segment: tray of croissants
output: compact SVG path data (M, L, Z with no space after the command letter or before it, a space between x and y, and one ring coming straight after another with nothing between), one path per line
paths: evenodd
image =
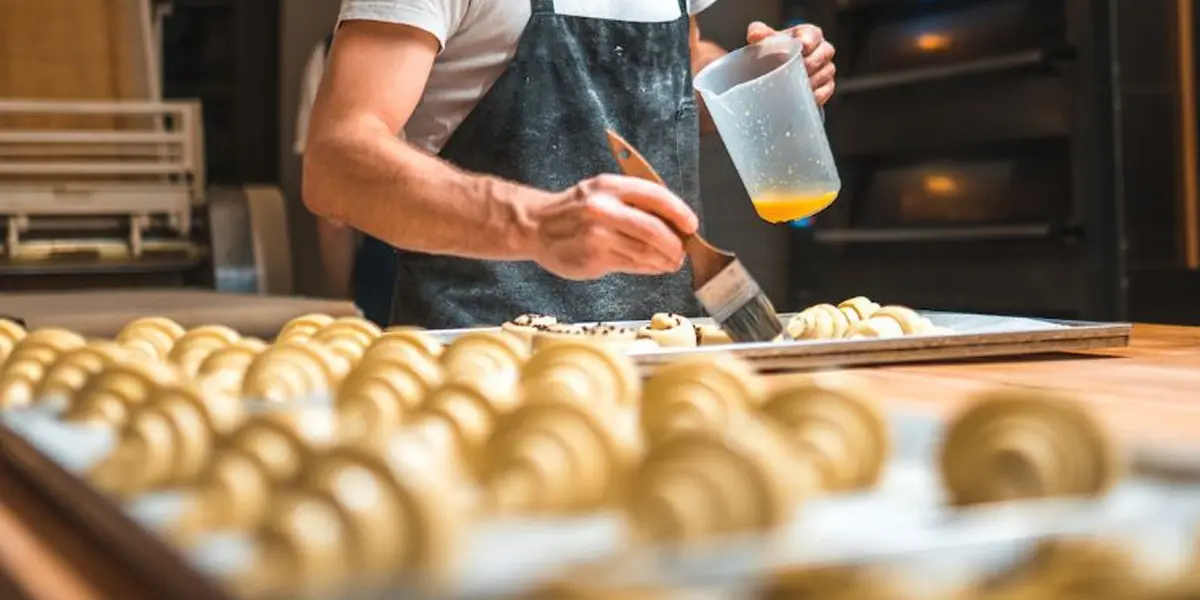
M736 343L711 319L668 313L654 313L648 320L599 323L571 323L547 314L522 314L499 326L535 348L562 340L583 339L604 344L633 355L642 368L662 364L684 355L730 353L753 362L759 370L772 371L887 363L1046 353L1128 346L1131 324L1110 323L918 310L896 304L882 304L862 295L834 303L819 303L799 312L780 314L787 336L772 342ZM447 343L463 334L492 328L434 330L439 339Z
M1200 524L1200 484L1151 478L1130 468L1132 452L1088 404L1041 389L998 388L965 401L948 421L890 406L887 393L847 372L769 378L734 352L675 357L641 375L635 355L589 337L537 344L503 330L471 332L443 344L431 332L402 327L383 330L360 318L305 315L292 320L268 343L219 324L186 328L164 317L137 318L111 339L91 339L64 329L33 329L0 319L0 472L22 474L79 524L78 537L101 537L113 558L163 591L153 597L335 600L357 598L939 598L969 600L999 597L1100 598L1086 590L1130 582L1171 586L1195 571L1195 530ZM1029 545L1076 534L1111 534L1119 540L1113 553L1098 542L1028 553ZM980 574L1002 574L1009 583L976 585ZM1155 566L1175 565L1165 576L1137 565L1144 556Z

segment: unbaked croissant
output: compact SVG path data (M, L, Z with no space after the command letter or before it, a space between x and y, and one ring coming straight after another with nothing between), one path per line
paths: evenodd
M12 321L5 319L0 319L0 365L3 365L14 348L26 335L26 330L18 324Z
M931 332L934 328L932 322L927 318L921 316L915 311L906 307L898 306L886 306L878 310L869 318L853 326L845 336L852 339L900 337L906 335L917 335Z
M867 298L861 296L848 299L836 306L829 304L819 304L806 309L792 318L787 325L787 332L795 340L839 339L846 336L851 329L860 322L870 319L881 307Z

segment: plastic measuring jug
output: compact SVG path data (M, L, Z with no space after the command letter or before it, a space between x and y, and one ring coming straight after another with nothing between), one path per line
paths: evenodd
M700 92L759 216L768 222L781 223L809 217L823 210L835 201L842 187L824 128L823 117L811 88L800 42L786 35L780 34L730 53L704 69L695 79L695 87Z

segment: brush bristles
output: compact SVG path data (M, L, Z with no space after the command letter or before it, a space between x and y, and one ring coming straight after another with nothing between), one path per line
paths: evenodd
M784 326L766 295L760 292L731 313L725 320L719 321L719 325L730 337L733 342L740 343L773 341L784 335Z

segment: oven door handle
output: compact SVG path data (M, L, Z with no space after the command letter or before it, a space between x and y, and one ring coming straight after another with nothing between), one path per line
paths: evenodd
M1047 61L1047 53L1039 48L1026 51L941 66L926 67L888 73L848 78L838 82L838 94L842 96L855 93L872 91L950 78L1006 71L1043 64Z
M1049 224L1032 224L1028 225L988 226L941 228L900 228L878 229L817 229L814 233L815 240L822 243L888 243L974 241L1020 239L1034 239L1050 237L1052 229Z

